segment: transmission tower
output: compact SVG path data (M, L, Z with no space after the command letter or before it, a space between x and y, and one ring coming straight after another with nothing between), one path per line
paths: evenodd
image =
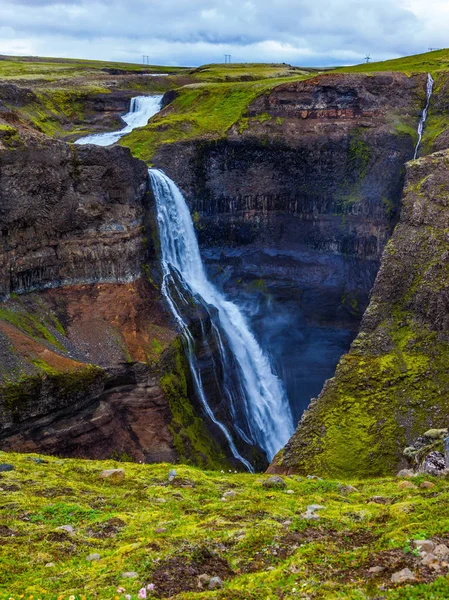
M366 63L369 63L371 59L371 57L368 53L365 57Z

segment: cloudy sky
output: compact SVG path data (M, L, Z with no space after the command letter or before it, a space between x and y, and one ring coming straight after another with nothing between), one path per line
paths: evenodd
M449 47L449 0L56 0L0 0L0 54L53 56L141 62L142 54L149 55L152 64L179 65L196 65L212 62L222 62L224 54L231 54L233 62L286 62L297 65L314 66L359 63L368 52L374 61L426 51L430 47Z

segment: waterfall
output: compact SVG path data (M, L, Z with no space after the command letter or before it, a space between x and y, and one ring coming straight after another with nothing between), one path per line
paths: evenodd
M100 134L90 135L79 139L74 143L79 145L92 144L100 146L109 146L117 142L120 138L134 130L136 128L145 126L150 118L156 114L161 108L162 95L155 96L139 96L131 99L129 112L122 116L126 124L125 128L119 131L111 132Z
M269 360L260 347L239 308L225 297L208 279L201 257L189 209L179 189L163 172L150 168L149 173L157 207L157 215L160 237L163 278L162 291L183 334L192 375L196 390L205 412L224 434L234 457L240 461L252 472L252 466L239 454L231 433L215 414L206 395L198 358L195 354L195 340L189 328L188 319L184 316L189 305L189 297L193 296L202 306L207 308L212 322L212 332L215 337L224 378L237 378L237 381L225 380L223 386L224 399L228 405L235 431L243 441L252 443L265 450L269 460L287 442L294 430L293 420L286 395L280 381L273 372ZM229 368L232 363L236 368Z
M420 118L417 131L418 131L418 140L416 146L414 155L414 159L418 158L417 157L419 148L421 143L424 127L427 117L430 101L433 89L434 81L432 77L429 72L427 77L426 94L426 104Z

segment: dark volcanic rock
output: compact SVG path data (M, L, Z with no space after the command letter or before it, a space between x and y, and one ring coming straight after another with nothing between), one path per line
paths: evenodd
M134 160L127 149L117 147L106 150L91 146L75 147L41 136L29 136L24 143L13 151L0 148L0 298L6 298L11 293L79 283L131 281L140 275L144 254L141 232L144 214L144 199L147 192L147 170L144 163Z

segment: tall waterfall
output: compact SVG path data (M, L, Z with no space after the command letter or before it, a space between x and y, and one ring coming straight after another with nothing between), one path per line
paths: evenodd
M418 126L418 140L416 146L414 155L414 159L418 158L417 157L422 138L424 127L427 117L430 101L433 89L434 81L432 77L429 72L427 79L426 92L426 104L424 109L421 115Z
M234 429L244 442L250 442L264 449L269 459L285 444L294 431L293 421L287 398L280 381L273 372L269 360L258 344L239 308L225 297L208 279L201 257L189 209L179 189L162 171L150 169L149 174L156 201L161 247L163 279L162 291L184 336L191 370L197 393L206 413L225 435L233 455L252 471L252 466L239 454L231 433L215 415L205 392L201 368L194 350L195 341L189 329L185 313L189 303L189 296L193 295L198 302L209 309L213 330L225 380L223 389L230 413L234 418ZM231 377L237 378L237 382L225 379ZM230 360L238 368L230 368Z
M100 146L108 146L117 142L120 138L129 133L136 128L145 126L150 118L156 114L161 108L162 95L154 96L139 96L131 99L129 112L121 117L126 122L126 127L119 131L111 132L100 134L91 135L78 139L75 143L80 145L89 144L94 144Z

